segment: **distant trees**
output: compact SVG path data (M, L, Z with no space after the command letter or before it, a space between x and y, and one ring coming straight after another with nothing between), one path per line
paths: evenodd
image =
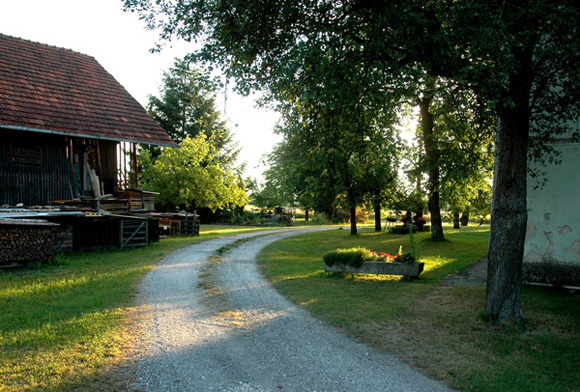
M307 207L319 206L318 210L329 211L333 205L339 204L350 214L351 234L357 234L356 208L374 197L379 201L378 214L380 218L380 203L381 191L395 176L397 149L396 137L393 127L393 107L385 106L382 94L368 90L374 76L355 65L337 65L333 57L333 52L322 58L316 58L318 73L314 75L310 74L300 77L279 94L281 101L278 107L282 114L283 121L278 130L284 138L270 157L273 169L267 174L271 182L286 179L285 192Z

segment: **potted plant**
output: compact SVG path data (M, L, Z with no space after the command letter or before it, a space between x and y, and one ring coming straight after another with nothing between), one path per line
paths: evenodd
M395 256L385 253L377 253L364 248L339 249L326 253L323 257L325 272L342 273L355 273L368 274L391 275L400 275L411 278L418 278L424 268L424 263L417 261L412 252L403 252L401 246L399 252Z

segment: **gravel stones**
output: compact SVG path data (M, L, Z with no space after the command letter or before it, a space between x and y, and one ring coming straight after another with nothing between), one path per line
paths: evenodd
M148 327L148 339L143 342L143 355L140 361L138 375L143 389L149 392L174 391L380 391L448 391L443 385L418 373L388 354L379 354L345 336L311 316L303 309L289 302L275 291L260 275L254 261L259 251L268 244L286 237L324 228L273 230L266 236L261 232L209 240L175 252L158 264L143 281L139 301L147 305L152 313ZM219 273L214 277L227 301L227 308L212 309L211 302L204 298L207 292L198 287L199 273L213 252L227 244L247 237L255 237L228 252L218 267Z

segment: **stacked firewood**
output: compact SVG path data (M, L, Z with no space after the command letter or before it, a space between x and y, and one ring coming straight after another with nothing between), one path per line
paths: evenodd
M58 224L44 222L22 221L12 221L2 220L0 223L0 263L24 263L32 261L47 261L55 258L57 253L57 243L56 236Z

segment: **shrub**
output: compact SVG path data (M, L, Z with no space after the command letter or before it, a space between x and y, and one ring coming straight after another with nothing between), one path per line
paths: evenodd
M365 260L367 260L369 255L370 251L364 248L352 248L348 249L338 249L324 254L323 259L324 263L329 266L332 266L336 264L349 265L355 268L360 268Z
M413 254L409 252L405 252L397 256L395 259L396 262L399 262L407 264L413 264L416 260Z
M233 223L238 224L257 224L261 223L261 221L260 214L258 213L247 211L243 211L235 216L233 220Z
M313 216L310 220L312 224L317 225L328 225L332 223L325 213L320 213Z
M412 264L417 260L412 252L403 252L401 246L398 253L394 256L389 254L373 252L365 248L360 248L338 249L324 254L323 259L324 263L328 266L332 266L336 264L343 265L348 265L358 269L363 265L364 261L371 261L398 262L408 264Z

